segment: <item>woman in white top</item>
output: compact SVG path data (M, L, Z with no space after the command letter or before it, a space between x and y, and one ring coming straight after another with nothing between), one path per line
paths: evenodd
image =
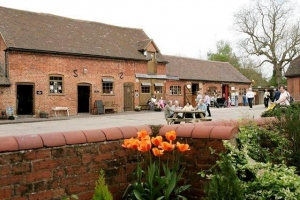
M190 111L194 110L193 106L189 104L191 103L187 102L185 106L184 106L182 110L185 111ZM193 117L192 113L184 113L184 116L182 117L187 118L193 118Z
M288 98L289 100L289 96L286 90L285 90L283 86L280 86L280 89L279 89L281 93L280 92L280 96L278 100L274 102L277 104L284 105L288 105L286 106L290 105Z
M252 104L254 97L254 91L253 93L252 88L249 88L246 94L246 98L247 98L250 109L252 109Z
M265 108L268 108L269 99L270 97L270 92L269 94L268 89L265 89L264 96L264 102Z

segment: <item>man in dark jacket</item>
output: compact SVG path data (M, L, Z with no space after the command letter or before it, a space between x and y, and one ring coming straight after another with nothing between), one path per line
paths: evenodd
M279 98L281 93L278 89L277 87L274 95L273 102L277 101Z

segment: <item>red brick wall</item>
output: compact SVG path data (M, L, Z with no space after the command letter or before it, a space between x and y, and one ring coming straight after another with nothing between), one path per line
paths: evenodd
M287 88L289 92L295 99L299 101L300 99L300 77L288 77L287 82Z
M34 91L43 91L43 95L35 95L35 113L37 113L38 109L50 112L52 106L61 106L70 107L70 114L72 115L77 114L77 85L81 83L90 84L92 90L91 95L90 110L92 109L93 103L96 100L100 99L104 101L108 100L112 100L119 105L118 110L119 112L123 111L123 83L128 82L135 83L135 73L147 73L147 62L127 61L120 61L92 58L68 56L48 55L25 53L19 53L15 52L10 54L9 59L9 66L10 78L12 85L9 92L5 93L6 106L11 105L15 108L16 106L16 83L30 83L34 84ZM64 76L64 95L53 95L49 94L49 74L56 74ZM112 76L114 79L114 95L102 95L102 76ZM73 70L77 70L78 77L74 77L74 73ZM84 68L88 70L86 74L82 73ZM123 74L123 79L120 78L121 71ZM95 90L101 91L98 93L94 93ZM162 72L165 70L161 69L158 71ZM163 69L163 66L158 67Z
M59 199L66 195L77 194L81 200L90 199L94 192L95 182L98 178L100 169L105 171L107 184L115 199L120 199L125 189L132 180L131 176L136 166L132 152L121 147L124 138L130 138L136 136L137 131L144 129L151 133L150 127L146 125L142 126L133 126L109 128L96 130L91 130L50 133L35 135L28 135L0 137L0 199L4 200L39 199ZM187 193L188 199L199 199L203 194L203 189L205 180L196 174L203 169L207 169L215 163L217 158L210 154L209 146L219 152L224 150L222 140L228 140L234 138L234 135L238 133L238 128L239 124L238 120L228 120L226 121L216 121L177 125L165 125L160 128L158 134L163 135L168 131L175 130L180 141L190 144L191 150L184 154L182 161L185 167L184 181L192 185L191 190ZM274 118L261 118L255 120L259 126L268 123Z
M185 88L187 84L191 84L191 83L195 84L200 84L199 88L201 88L202 94L204 97L204 92L209 91L207 90L211 87L216 87L217 89L218 94L223 95L219 92L222 92L222 88L221 83L210 82L206 82L204 85L201 81L196 82L192 82L188 81L187 82L176 80L168 80L166 84L166 90L165 94L166 100L171 100L174 102L175 100L179 101L180 105L183 106L184 106L185 102L186 102L184 98L185 98L184 91L185 93L186 88ZM170 86L175 86L173 85L180 86L181 86L181 89L182 95L170 95ZM230 83L229 86L231 87L235 87L236 89L245 88L247 92L248 87L249 89L249 84L242 84ZM242 94L238 94L240 95L238 100L240 105L241 103L242 105ZM194 94L195 99L197 95L198 94ZM232 91L229 91L229 97L231 92Z

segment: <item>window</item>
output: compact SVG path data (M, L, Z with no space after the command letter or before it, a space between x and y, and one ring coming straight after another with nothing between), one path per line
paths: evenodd
M162 93L163 91L163 89L162 89L164 85L163 83L155 83L154 86L154 91L157 93Z
M105 94L113 94L113 85L114 79L109 77L105 77L107 78L102 78L102 93Z
M181 95L181 86L170 86L170 95Z
M52 75L50 76L49 77L49 92L52 94L59 94L63 93L63 76L58 76L60 75L54 76L56 75Z
M239 95L242 95L246 93L246 88L239 88Z
M150 60L155 61L156 60L156 56L155 52L149 52L150 55L152 59Z
M141 93L150 93L150 89L151 83L141 83Z
M208 95L210 96L214 96L217 91L217 87L213 86L211 88L210 86L207 90Z

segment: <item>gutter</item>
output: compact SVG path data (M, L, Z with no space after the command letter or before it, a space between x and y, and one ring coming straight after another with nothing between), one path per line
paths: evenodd
M65 52L51 51L45 50L29 49L21 48L9 47L4 51L15 51L28 52L35 53L50 54L59 55L76 56L86 57L99 58L111 59L120 60L126 60L143 61L149 61L149 59L141 59L131 58L117 57L109 56L97 55L89 54L75 53Z

